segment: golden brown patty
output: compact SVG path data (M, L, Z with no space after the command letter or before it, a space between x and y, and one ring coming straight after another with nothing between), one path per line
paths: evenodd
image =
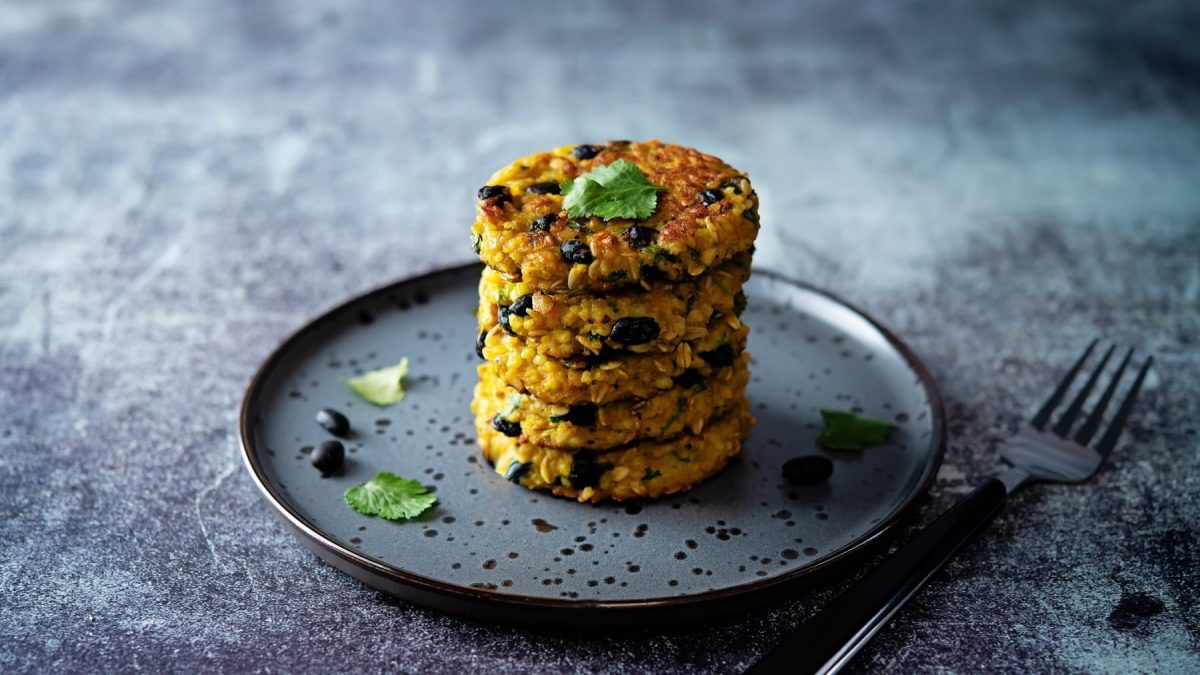
M618 401L603 405L588 404L569 406L547 404L530 395L523 395L505 384L494 373L490 363L478 367L480 381L476 388L472 411L478 413L487 400L490 409L499 409L501 418L492 425L509 434L519 434L523 440L535 445L572 450L596 451L614 448L634 441L663 440L683 433L700 434L712 419L721 415L744 398L744 390L749 379L748 354L743 354L732 366L718 370L711 378L676 386L649 399Z
M527 284L506 282L496 271L485 269L481 278L477 315L481 329L488 330L501 323L512 334L536 343L538 353L554 358L599 354L606 348L639 353L672 351L680 342L703 337L714 315L738 315L746 302L740 290L749 275L749 255L739 257L699 277L675 284L659 282L598 295L590 293L549 293L532 290Z
M603 146L566 146L524 157L495 173L482 190L472 234L482 260L510 280L522 280L531 290L606 290L636 283L646 276L678 280L693 277L751 248L758 231L757 198L746 176L715 157L681 146L649 141L637 143L611 142ZM654 214L643 220L586 218L568 220L557 185L622 158L638 166L652 184L663 186ZM562 245L577 239L584 245L567 261Z
M670 353L600 355L566 360L553 359L539 353L536 344L507 334L503 329L493 328L484 338L483 357L492 364L499 378L522 393L530 394L545 402L559 405L604 404L628 398L643 399L655 396L677 385L676 377L690 380L709 377L718 369L731 365L746 347L748 329L736 316L718 316L711 322L707 333L697 340L681 343Z
M577 453L534 445L521 438L507 436L494 428L490 421L504 403L486 398L481 400L476 425L482 451L497 473L528 488L548 490L557 495L593 503L642 497L653 498L689 489L722 469L731 457L737 454L753 420L748 411L748 405L743 399L731 410L708 425L702 435L684 434L666 441L642 442L602 453Z

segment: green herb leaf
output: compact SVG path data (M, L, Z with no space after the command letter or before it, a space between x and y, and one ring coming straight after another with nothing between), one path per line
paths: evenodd
M642 251L650 256L655 263L665 260L671 260L675 259L675 256L656 244L647 245Z
M345 502L357 511L365 515L375 515L390 520L399 520L417 517L436 503L438 499L416 480L403 478L384 470L364 485L347 489L344 495Z
M642 477L640 481L648 481L661 476L661 472L655 469L650 468L646 468Z
M482 235L478 234L473 234L471 238L471 248L474 253L480 253L482 240Z
M688 398L681 396L677 398L676 412L668 421L664 427L664 431L669 430L672 426L683 414L687 410L688 404Z
M408 360L405 356L398 365L370 371L361 375L349 379L345 382L351 390L364 399L377 406L387 406L401 401L405 396L404 381L408 368Z
M820 410L826 428L816 437L816 442L826 449L837 450L858 450L886 443L892 431L892 426L885 422L852 414L848 412L826 409Z
M564 197L563 205L569 217L575 218L596 216L608 221L615 218L644 219L652 214L657 204L657 192L666 188L651 184L637 166L621 158L608 165L599 167L573 180L564 181L560 188Z
M519 408L523 397L519 394L511 394L507 400L507 406L505 410L500 413L501 417L506 419Z

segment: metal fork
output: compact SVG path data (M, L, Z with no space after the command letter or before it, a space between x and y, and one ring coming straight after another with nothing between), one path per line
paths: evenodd
M1002 509L1007 496L1031 482L1076 483L1089 479L1111 453L1122 432L1153 358L1147 358L1101 437L1094 445L1089 445L1101 427L1105 413L1135 351L1130 347L1085 421L1072 436L1071 431L1079 421L1084 406L1116 348L1109 347L1087 380L1051 427L1051 419L1099 341L1090 343L1031 421L1000 448L1004 463L997 475L985 481L896 552L799 627L795 633L749 669L747 673L836 673L866 644L937 570Z

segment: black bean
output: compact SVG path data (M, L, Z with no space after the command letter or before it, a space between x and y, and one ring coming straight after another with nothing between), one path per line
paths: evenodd
M609 335L610 339L625 345L636 345L649 343L659 336L660 330L659 324L653 318L645 317L623 317L614 322Z
M809 455L794 458L785 462L782 468L782 475L788 483L795 485L808 485L826 481L831 476L833 469L833 464L828 458L817 455Z
M318 410L315 418L318 424L327 431L336 436L345 437L349 434L350 426L348 419L340 412L330 408Z
M499 305L497 314L498 316L498 323L511 335L516 336L515 332L512 328L510 322L510 305L500 306Z
M598 409L595 404L582 404L584 405L571 406L566 414L558 417L562 421L569 422L578 426L589 427L595 425L597 421Z
M656 232L652 229L644 226L631 226L622 232L622 235L632 248L639 250L653 243Z
M311 453L311 464L324 474L333 473L343 465L345 452L344 447L339 441L331 440L320 443Z
M717 189L707 189L699 193L702 203L706 206L710 205L722 199L724 195L722 191Z
M507 186L486 185L478 190L478 198L485 201L493 198L496 207L512 200L512 195Z
M521 426L519 422L510 421L505 419L502 414L497 414L492 421L492 425L494 429L509 437L517 437L521 435Z
M528 310L533 306L533 294L531 293L519 297L509 305L509 313L521 317L527 316Z
M514 483L518 483L522 477L528 473L532 466L532 463L522 462L514 460L507 467L504 474L506 479Z
M574 147L571 152L572 155L581 160L585 160L593 158L601 152L603 148L601 146L586 144L582 144Z
M649 282L667 281L669 278L667 274L655 266L644 264L640 266L640 271L642 279Z
M739 177L732 177L721 183L720 188L732 188L735 194L742 194L741 183L743 178Z
M674 383L679 387L686 389L691 389L702 383L703 379L699 371L694 368L688 368L682 373L674 378Z
M488 333L486 330L480 332L477 338L476 347L476 352L480 359L486 360L483 351Z
M529 232L548 232L553 224L557 221L559 215L555 213L541 216L533 220L529 227Z
M577 489L596 486L600 478L608 467L585 455L576 455L573 462L568 477L571 486Z
M564 242L560 245L560 250L563 260L569 263L588 264L592 262L593 257L587 242L577 239Z
M701 358L715 368L725 367L731 365L734 359L734 354L732 346L727 343L718 346L712 350L706 351L699 354Z
M555 195L560 194L560 187L559 183L553 182L538 182L530 185L526 188L526 192L534 194L548 194Z
M745 311L747 304L747 299L743 291L739 290L734 296L733 309L735 315L740 316Z

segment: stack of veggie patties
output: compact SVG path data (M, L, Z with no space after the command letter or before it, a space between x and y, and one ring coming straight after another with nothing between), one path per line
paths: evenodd
M478 354L483 360L472 406L482 452L498 473L523 486L589 502L659 496L685 490L719 471L737 454L752 422L744 394L748 379L747 328L740 319L758 224L757 198L747 177L718 159L692 149L658 142L613 141L603 145L568 146L524 157L497 172L480 191L472 244L487 266L480 281Z

